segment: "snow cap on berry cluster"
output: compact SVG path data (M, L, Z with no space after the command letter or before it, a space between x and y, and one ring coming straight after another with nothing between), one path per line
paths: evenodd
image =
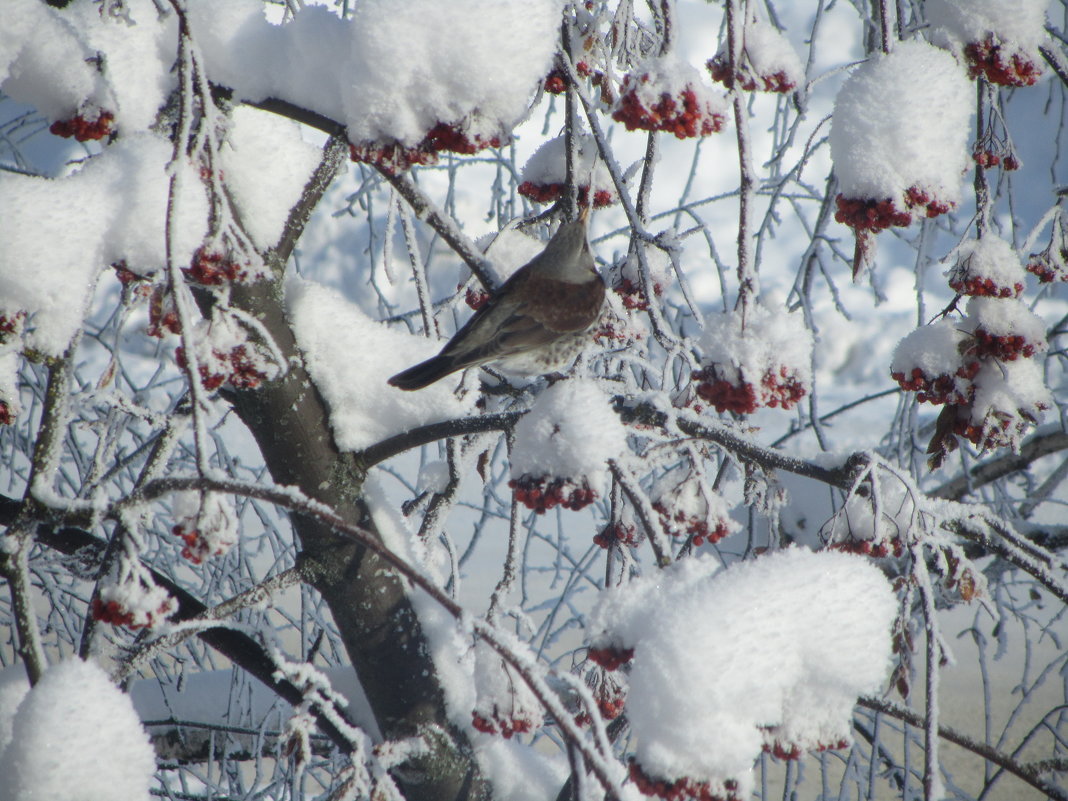
M394 141L416 146L435 125L466 123L466 136L494 136L508 130L524 113L528 99L551 66L559 33L561 0L364 0L356 5L349 19L342 19L326 7L309 5L298 10L288 22L276 27L265 20L263 3L258 0L197 0L189 3L190 21L207 60L209 77L233 88L242 99L255 100L278 97L345 123L351 142ZM300 63L300 70L285 67Z
M891 362L891 372L894 376L901 375L907 381L918 378L930 381L945 376L952 383L957 383L954 377L965 362L964 351L967 346L968 334L961 325L947 319L942 319L912 331L901 340L896 347ZM965 394L962 383L958 390Z
M1029 358L1048 349L1045 321L1035 314L1021 300L1008 298L971 297L966 307L967 318L974 326L974 332L979 341L979 349L1005 361L1010 361L1020 357ZM1004 352L990 351L991 347L999 344Z
M801 86L805 79L805 69L793 46L785 35L769 23L756 16L751 16L745 23L743 61L740 78L743 86L746 90L785 92ZM727 77L728 67L728 42L724 41L709 65L715 81Z
M730 312L709 314L706 318L704 332L699 343L703 365L713 364L720 376L735 383L741 382L754 388L758 405L775 405L781 401L774 390L786 379L804 393L810 392L812 383L811 360L813 339L801 313L772 307L762 300L749 305L744 316L740 308ZM736 371L737 377L723 375L730 370Z
M560 196L566 184L566 136L561 136L547 141L537 149L524 165L520 178L519 192L538 202L547 202ZM578 138L578 156L575 171L576 180L580 187L580 195L583 188L588 192L592 173L593 195L593 205L600 208L616 201L615 187L606 165L598 156L596 144L592 137L584 135Z
M681 778L722 784L734 779L739 799L748 797L753 781L753 765L766 742L767 728L802 749L850 740L852 710L858 695L879 691L888 673L891 650L890 628L898 607L893 592L882 573L870 562L849 554L789 549L721 570L719 560L710 556L687 559L602 594L589 619L591 630L619 646L635 648L626 711L637 741L636 758L644 774L669 781Z
M570 478L600 479L604 474L609 459L618 458L626 451L626 434L617 414L613 411L608 397L594 380L572 379L559 382L545 390L537 399L531 409L516 426L511 458L511 475L515 480L525 476L548 476Z
M1007 241L994 235L987 234L981 238L967 241L957 249L957 264L948 271L951 287L963 294L999 297L1016 297L1023 289L1026 273L1016 252Z
M969 164L968 141L969 121L974 103L974 92L962 67L947 53L920 40L898 42L892 54L877 54L854 70L837 95L830 134L831 152L842 195L851 199L889 200L900 202L912 188L939 202L955 205L960 200L961 178Z
M677 56L667 55L650 58L636 66L624 79L620 95L613 108L612 118L624 123L628 129L661 130L673 133L679 138L708 135L721 129L726 119L727 104L724 96L706 83L697 69Z
M937 44L947 44L957 51L965 44L981 42L992 33L999 44L1035 54L1047 35L1045 29L1049 0L927 0L924 11L931 26L931 40Z
M969 408L969 423L976 428L979 436L969 438L984 448L1008 447L1014 450L1018 448L1024 432L1043 418L1043 411L1052 407L1053 397L1045 383L1041 365L1031 358L1002 362L986 361L974 379L975 389L974 398Z

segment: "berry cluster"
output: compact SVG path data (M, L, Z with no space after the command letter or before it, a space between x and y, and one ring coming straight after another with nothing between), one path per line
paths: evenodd
M738 801L736 781L730 779L723 781L721 786L715 787L711 782L682 778L671 781L661 780L647 775L633 758L630 763L630 777L639 791L644 795L655 796L671 801L683 801L688 798L697 801Z
M949 286L959 294L973 296L983 296L1001 298L1010 298L1017 297L1022 293L1024 286L1022 282L1013 282L1012 286L999 285L990 277L970 274L959 266L951 274L949 280Z
M1041 283L1050 283L1056 281L1068 282L1068 273L1067 252L1059 259L1054 259L1048 251L1043 253L1032 254L1025 269L1035 275Z
M557 182L542 184L527 180L518 185L518 192L522 195L537 203L547 203L556 201L562 196L566 189L566 184ZM608 189L598 189L594 191L593 202L593 208L603 208L613 204L617 199L615 193ZM578 201L580 206L588 206L589 184L578 186Z
M9 403L5 400L0 399L0 425L11 425L14 421L16 416Z
M795 82L786 73L784 69L765 75L756 73L747 66L734 73L733 83L745 91L762 91L772 93L788 94L796 88ZM732 78L727 58L723 56L717 56L705 63L713 80L722 83L729 88L732 86Z
M713 544L718 542L730 533L730 529L726 521L718 520L710 521L704 516L697 516L680 509L670 510L663 500L658 500L653 505L659 516L662 525L667 533L676 538L692 538L693 546L699 546L706 542Z
M473 287L469 287L465 292L465 302L470 308L477 311L489 300L490 295L486 290Z
M704 136L720 131L725 123L725 117L708 103L699 101L697 91L689 85L676 93L663 91L655 103L647 104L642 97L647 94L643 86L651 79L647 73L636 78L632 75L625 76L620 91L620 97L612 114L613 120L623 123L628 130L666 131L681 139Z
M1011 87L1023 87L1033 85L1042 74L1041 67L1027 54L1019 50L1012 50L996 40L992 32L981 42L968 43L964 49L965 56L969 63L969 74L972 79L981 75L992 84Z
M590 660L607 670L612 671L617 670L618 668L632 659L634 655L634 648L617 648L612 646L596 647L588 647L587 655Z
M641 538L635 526L621 523L610 523L603 528L593 538L593 543L606 550L612 546L627 547L639 545Z
M227 283L242 281L247 277L248 264L242 265L234 261L225 253L207 250L200 248L194 255L189 267L182 268L183 274L192 282L209 286L218 286Z
M186 520L172 527L172 533L181 539L185 544L180 554L195 565L201 564L204 559L212 555L220 555L225 552L225 548L213 548L209 541L195 526L195 520Z
M626 689L616 674L604 670L598 667L593 669L588 676L588 681L600 716L605 720L614 720L623 712L626 702ZM584 726L592 723L592 716L585 709L576 716L576 723Z
M762 406L788 410L807 394L807 390L800 378L786 365L767 369L761 379L758 388L740 376L733 380L720 376L715 364L693 373L692 378L697 382L696 393L720 412L732 412L738 414L750 414Z
M899 207L893 199L847 198L841 193L836 198L837 209L835 220L859 231L870 231L877 232L893 226L906 228L913 220L914 210L919 210L928 217L932 218L950 211L951 204L932 198L927 192L915 187L910 187L905 194Z
M1063 218L1058 214L1054 219L1050 241L1044 250L1038 253L1031 254L1025 269L1035 275L1041 283L1050 283L1056 281L1068 282L1068 239L1066 235Z
M1007 171L1012 171L1017 170L1021 166L1017 157L1013 154L1000 154L994 150L981 149L977 148L973 150L972 157L979 166L987 169L1000 166Z
M26 317L25 311L19 311L11 314L0 314L0 345L6 344L10 340L20 335L24 325Z
M904 554L904 545L900 537L894 537L884 541L862 540L853 539L836 543L829 547L833 550L878 558L884 558L891 555L898 558Z
M540 515L558 505L565 508L577 511L591 504L596 499L596 492L590 487L585 479L581 479L581 483L576 483L572 478L524 475L518 479L512 479L508 484L514 491L517 500Z
M1016 334L996 335L986 330L981 325L974 330L975 344L975 352L981 358L990 358L1002 361L1013 361L1020 357L1027 358L1032 358L1036 353L1045 349L1047 343L1032 341L1022 334Z
M568 78L566 72L559 68L553 68L545 79L543 85L546 92L552 94L560 94L567 90ZM576 72L583 77L589 77L594 73L589 65L584 61L580 61L575 64Z
M439 123L431 128L420 142L413 146L406 146L398 142L382 143L371 141L350 145L350 157L352 161L373 164L389 174L395 174L405 171L415 165L427 165L437 163L439 152L448 151L469 155L489 147L499 147L501 143L500 136L485 138L478 134L465 131L462 123Z
M246 344L236 344L227 352L212 348L210 363L203 361L197 366L203 387L209 391L214 391L226 382L238 390L257 388L261 383L269 378L264 362L255 351L254 345ZM183 346L179 346L176 350L175 357L178 367L184 370L188 366Z
M531 720L519 716L507 717L502 715L495 705L493 711L489 718L483 716L476 712L472 712L472 726L479 731L489 734L500 735L509 740L514 734L526 733L532 730L533 724Z
M168 332L178 335L181 331L181 325L172 295L161 286L156 286L153 290L149 300L149 325L146 332L149 336L161 338Z
M892 372L891 376L904 390L918 392L917 399L920 403L928 402L935 405L944 404L967 404L975 390L971 382L980 369L979 360L970 359L958 367L954 374L942 374L930 376L919 366L914 367L907 377L903 371Z
M53 122L49 129L53 135L66 138L73 138L80 142L99 140L113 132L112 125L115 116L109 111L100 111L95 119L90 120L81 115L77 115L70 119Z
M637 311L646 311L650 305L641 285L624 275L612 289L620 296L625 309ZM663 288L660 283L653 281L653 294L659 296L663 293Z
M692 373L692 379L697 382L696 393L720 412L732 412L736 414L750 414L756 411L759 405L755 388L749 382L743 382L739 385L718 376L714 366Z
M173 599L169 598L161 604L157 609L139 613L128 609L119 600L109 600L105 601L99 597L94 597L91 606L91 615L94 620L116 626L123 626L132 630L143 628L150 628L170 615L175 611L175 603Z

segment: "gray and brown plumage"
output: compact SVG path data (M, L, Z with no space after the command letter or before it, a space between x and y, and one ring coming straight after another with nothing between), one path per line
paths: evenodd
M499 362L502 367L531 374L544 374L563 368L576 356L588 339L588 331L599 318L605 295L605 286L596 268L586 235L587 208L575 220L563 223L541 253L514 273L447 343L439 354L390 378L388 383L403 390L417 390L461 369L490 362Z

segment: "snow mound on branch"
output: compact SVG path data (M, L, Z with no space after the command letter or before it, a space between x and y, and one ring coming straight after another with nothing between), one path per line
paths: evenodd
M433 355L440 349L440 342L395 331L369 318L335 291L310 283L292 281L287 288L289 315L309 373L328 404L336 444L343 450L359 450L392 436L425 424L468 415L473 411L474 393L469 393L467 401L458 400L451 391L456 383L445 380L417 392L404 392L388 385L387 379L399 371Z
M122 261L135 271L151 272L165 264L164 235L169 181L165 169L171 155L170 144L152 135L133 135L84 163L78 171L59 180L4 173L0 177L0 313L26 312L31 318L27 323L27 345L49 355L60 355L79 327L98 274L107 265ZM183 194L174 231L176 253L190 256L206 232L207 204L202 192ZM199 188L199 180L190 170L185 183Z
M320 150L302 139L299 126L291 120L245 106L234 108L226 141L221 150L221 169L227 185L241 213L241 222L257 246L266 249L276 244L292 207L298 202L305 184L318 164L321 156Z
M11 741L0 757L0 801L30 801L34 799L53 798L68 801L98 801L102 799L147 800L156 765L154 751L128 697L112 684L101 668L94 663L71 658L51 667L22 701L14 718Z
M616 458L626 452L626 433L605 392L593 380L573 379L560 382L547 389L540 395L531 409L517 424L511 458L511 476L516 479L525 476L542 476L599 478L603 476L609 459Z
M891 653L890 627L898 609L894 594L882 573L867 560L848 554L789 549L721 570L712 556L682 560L664 570L603 592L589 619L592 635L635 649L626 711L637 740L636 758L644 774L668 780L683 778L719 784L732 779L738 782L737 797L747 798L753 782L753 763L770 737L805 749L850 739L852 710L858 696L878 691L886 679Z
M524 113L530 96L551 66L559 31L562 4L556 0L364 0L356 6L350 19L343 20L324 7L308 6L298 11L291 21L277 27L266 21L260 0L199 0L189 4L194 36L203 48L211 78L233 88L241 99L258 101L275 96L344 123L351 141L393 141L415 146L437 123L457 123L479 117L466 132L491 136L511 128Z
M956 45L982 41L991 32L1002 43L1033 52L1046 39L1045 24L1049 0L927 0L925 11L927 18L933 29L932 38L936 41L944 37Z
M837 95L830 134L831 153L842 194L849 198L898 200L913 188L949 204L960 203L961 177L969 165L967 142L975 92L964 71L950 54L921 41L899 42L891 55L877 54L856 69Z

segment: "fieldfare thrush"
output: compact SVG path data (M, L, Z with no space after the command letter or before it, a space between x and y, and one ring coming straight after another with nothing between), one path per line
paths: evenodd
M588 340L587 333L599 318L605 295L605 286L596 268L586 234L586 224L589 211L586 206L575 221L563 223L541 253L514 273L445 345L439 354L390 378L388 383L403 390L421 389L452 373L468 367L493 362L508 370L535 375L553 372L566 366L576 357Z

